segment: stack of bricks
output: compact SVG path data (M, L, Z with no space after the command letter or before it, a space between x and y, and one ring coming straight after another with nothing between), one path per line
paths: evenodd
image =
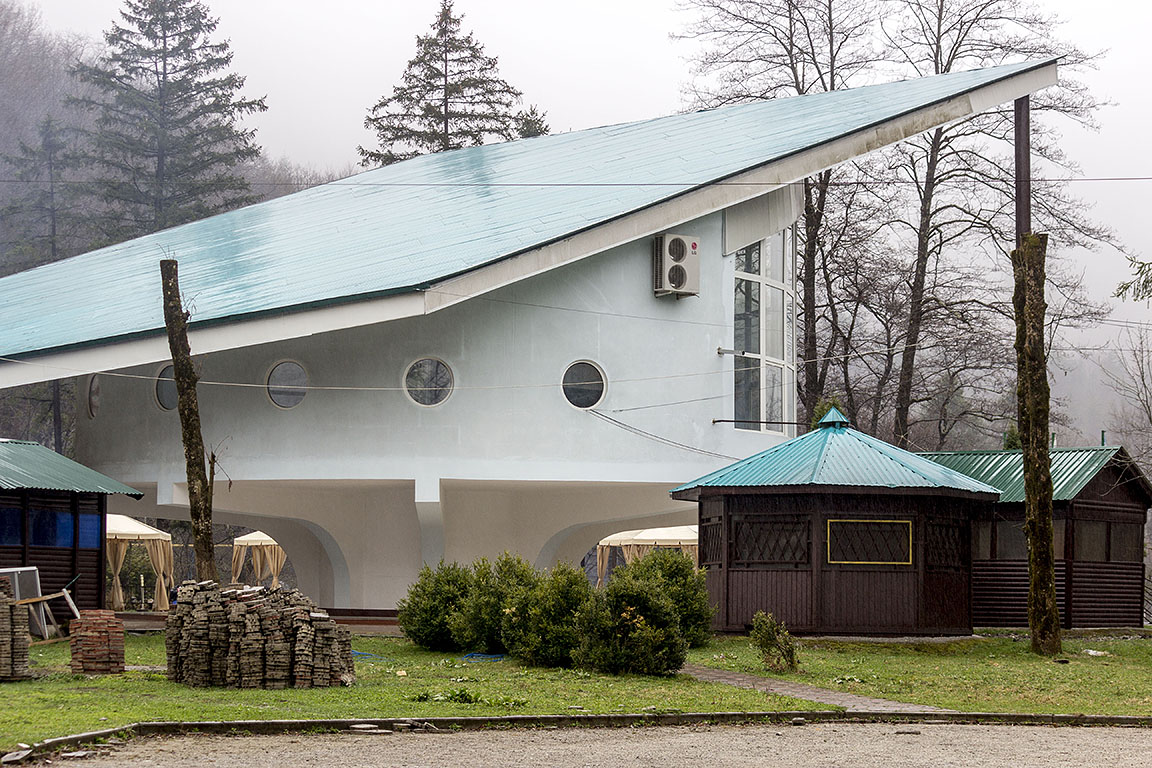
M81 610L79 618L70 622L71 671L75 674L122 674L125 668L124 625L111 610Z
M221 588L214 582L185 582L177 588L177 602L168 615L166 631L168 679L194 686L275 689L321 687L353 684L354 676L349 633L298 591L284 588L242 587Z
M15 604L14 593L8 577L0 577L0 682L29 679L29 654L28 607Z

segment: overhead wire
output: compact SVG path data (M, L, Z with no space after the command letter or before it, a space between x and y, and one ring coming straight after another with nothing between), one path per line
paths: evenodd
M697 180L693 181L561 182L538 181L510 182L481 181L475 182L447 181L397 182L353 181L355 176L306 186L290 182L252 180L247 182L251 187L299 187L298 192L323 186L402 188L656 188L674 188L708 186L759 187L779 187L805 184L803 179L785 182L773 181ZM1130 176L1064 177L1032 177L1029 181L1036 183L1103 183L1152 181L1152 176L1134 175ZM93 179L62 179L48 180L9 178L0 178L0 184L18 184L41 185L58 184L68 186L92 186L101 183ZM829 186L889 185L896 186L915 185L918 181L911 179L849 179L828 181ZM173 180L164 181L166 185L186 185L211 186L214 182L197 180ZM231 182L217 182L224 185Z

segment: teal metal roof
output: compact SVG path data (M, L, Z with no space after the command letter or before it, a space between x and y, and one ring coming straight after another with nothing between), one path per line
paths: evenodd
M1019 74L1051 65L1047 60L742 105L423 156L0 279L0 356L18 356L161 333L163 327L158 263L163 257L180 260L182 293L192 298L196 325L295 310L410 291L532 249L748 170L826 143Z
M35 442L5 439L0 439L0 490L35 489L127 495L139 499L143 494L134 489L52 451Z
M963 474L850 428L848 421L838 409L832 408L815 429L672 490L673 495L700 488L753 487L767 489L789 486L815 486L937 490L945 493L999 495L998 489Z
M1023 502L1025 498L1022 451L1017 450L987 451L927 452L918 455L1000 489L1000 502ZM1152 494L1152 488L1121 446L1100 446L1099 447L1057 448L1050 451L1054 501L1068 501L1074 499L1095 476L1115 458L1133 471L1147 493Z

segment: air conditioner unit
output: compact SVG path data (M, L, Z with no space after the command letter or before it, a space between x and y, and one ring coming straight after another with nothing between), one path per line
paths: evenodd
M674 295L681 296L698 294L700 277L699 250L700 239L694 236L674 234L663 234L655 237L653 241L652 259L653 265L653 288L656 296Z

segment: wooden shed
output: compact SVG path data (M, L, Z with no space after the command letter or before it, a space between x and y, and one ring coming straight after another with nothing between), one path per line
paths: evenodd
M137 491L54 452L34 442L0 439L0 568L30 566L38 567L42 594L56 592L68 585L77 606L81 608L104 608L104 578L106 495L121 494L139 498L143 495Z
M1143 625L1144 555L1144 528L1152 498L1152 486L1123 447L1055 448L1051 453L1057 596L1064 628L1139 626ZM921 454L943 465L1000 489L1000 502L974 519L972 535L972 573L973 619L975 626L1027 627L1028 563L1023 526L1024 514L1023 460L1021 451L974 451Z
M797 634L948 635L972 633L969 587L971 519L988 515L999 493L996 488L852 429L838 409L831 409L815 430L672 490L673 498L699 502L699 555L716 613L712 627L720 631L745 631L756 611L771 612Z

